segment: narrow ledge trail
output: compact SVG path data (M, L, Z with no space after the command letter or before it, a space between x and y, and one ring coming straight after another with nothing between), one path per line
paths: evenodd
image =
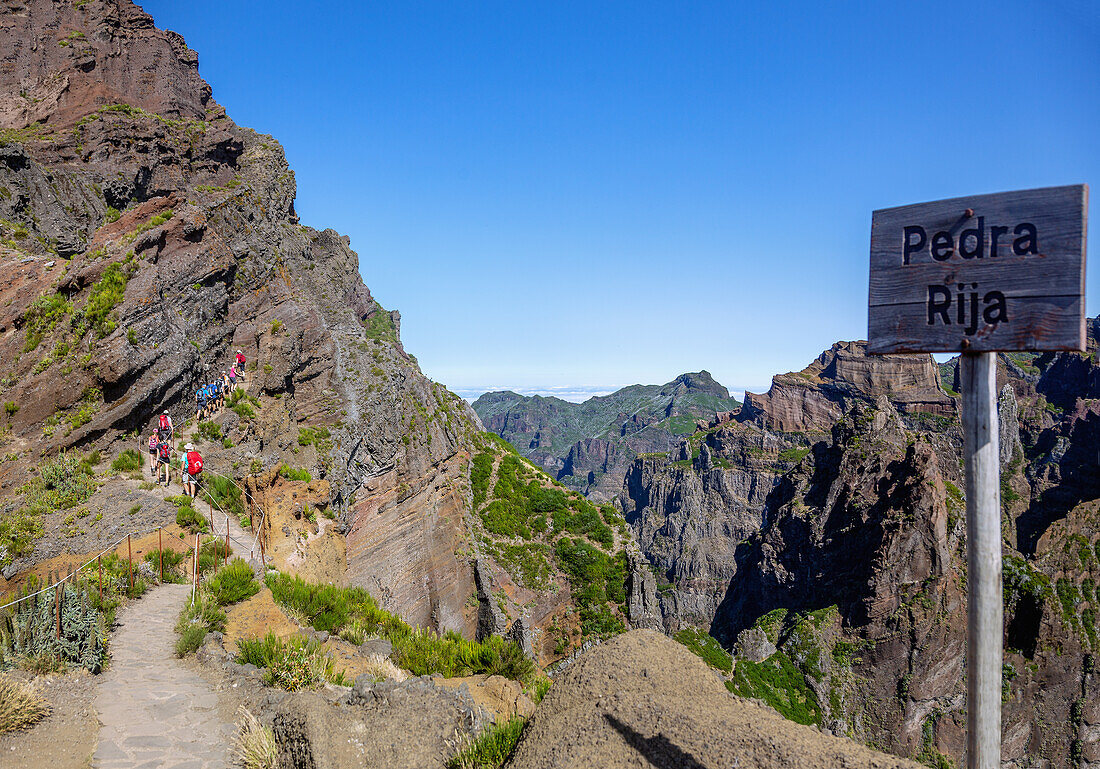
M189 584L164 584L150 590L141 600L129 602L119 611L118 626L112 637L112 664L98 683L95 704L101 726L92 765L96 769L227 769L232 766L230 754L235 734L235 725L226 722L218 715L218 695L205 680L174 656L175 624L192 591Z

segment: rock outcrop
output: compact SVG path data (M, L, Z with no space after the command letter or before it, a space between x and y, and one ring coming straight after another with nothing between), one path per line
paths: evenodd
M955 412L954 402L942 391L936 366L929 355L904 355L866 356L864 342L838 342L802 371L773 377L772 386L767 394L746 393L742 417L756 420L769 429L787 432L825 432L838 420L853 401L885 396L905 411L949 415Z
M916 769L917 764L870 750L855 743L785 721L769 709L731 696L704 663L678 644L653 631L636 630L616 638L584 653L559 677L527 726L509 765L521 769L579 767L659 767L663 769L730 766L759 769L800 766L892 767Z

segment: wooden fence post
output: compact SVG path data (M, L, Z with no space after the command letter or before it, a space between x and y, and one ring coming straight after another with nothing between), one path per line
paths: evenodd
M62 607L64 588L64 582L59 582L55 592L56 606L56 637L59 641L61 633L62 611Z
M967 533L968 634L967 653L967 762L970 769L999 769L1001 762L1001 709L1003 650L1003 621L999 433L999 421L996 402L996 352L967 353L963 352L960 364L965 466Z
M102 559L102 554L97 556L98 574L98 582L100 606L102 609L103 601L103 582Z
M133 582L132 553L131 537L128 533L127 539L128 551L128 568L129 592L132 596L134 583Z
M159 582L163 584L163 551L162 528L158 526L158 540L159 562Z

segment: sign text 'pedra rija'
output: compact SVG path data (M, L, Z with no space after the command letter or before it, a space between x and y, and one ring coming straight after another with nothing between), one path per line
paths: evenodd
M1019 350L1083 350L1085 345L1084 302L1087 185L1076 185L952 199L874 211L872 221L869 303L869 353Z

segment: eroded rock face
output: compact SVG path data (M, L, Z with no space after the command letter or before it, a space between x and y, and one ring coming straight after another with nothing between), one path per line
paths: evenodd
M753 419L770 428L781 431L818 432L828 430L854 401L884 396L908 411L941 414L954 414L954 402L942 392L937 369L930 355L901 355L867 356L865 342L837 342L802 372L774 376L769 393L761 395L746 393L743 418Z
M945 756L961 764L965 740L965 523L959 421L921 365L905 374L906 388L882 380L899 372L889 360L871 357L864 366L828 352L806 371L818 379L778 377L767 399L752 401L729 423L714 421L681 446L675 461L637 460L624 487L631 523L650 562L659 566L671 584L661 588L664 625L694 624L706 627L747 664L789 664L798 670L826 728L904 755ZM1004 755L1007 766L1030 766L1041 756L1053 766L1069 767L1097 750L1097 732L1084 722L1079 703L1095 696L1096 566L1100 559L1100 476L1091 465L1100 446L1100 409L1089 388L1098 368L1094 358L1064 354L1003 358L999 367L1002 476L1005 540L1005 658ZM694 588L694 576L714 577L699 552L726 552L729 578L714 615L685 613L680 597ZM702 548L697 538L667 535L736 516L743 516L747 532L726 543L713 534ZM705 490L717 485L716 475L737 480L744 492L733 501ZM801 413L793 403L812 405ZM768 698L766 687L752 695Z
M375 590L386 606L421 624L472 631L474 618L463 607L474 590L470 565L456 554L468 549L464 523L467 441L480 424L466 402L426 379L400 342L400 317L379 307L360 278L358 258L344 235L301 226L294 210L295 181L279 142L230 121L198 74L197 58L178 35L156 29L151 18L128 0L99 0L78 4L19 0L7 4L0 15L0 126L8 130L0 152L0 355L3 399L18 404L5 450L18 457L0 467L0 485L18 486L41 453L69 447L97 447L111 454L131 431L147 429L153 415L167 408L179 425L193 412L195 388L227 369L237 348L245 351L251 365L243 386L255 402L220 422L233 447L208 453L210 470L237 476L289 464L324 479L341 532L348 532L347 579ZM299 440L303 429L324 431L325 438Z

